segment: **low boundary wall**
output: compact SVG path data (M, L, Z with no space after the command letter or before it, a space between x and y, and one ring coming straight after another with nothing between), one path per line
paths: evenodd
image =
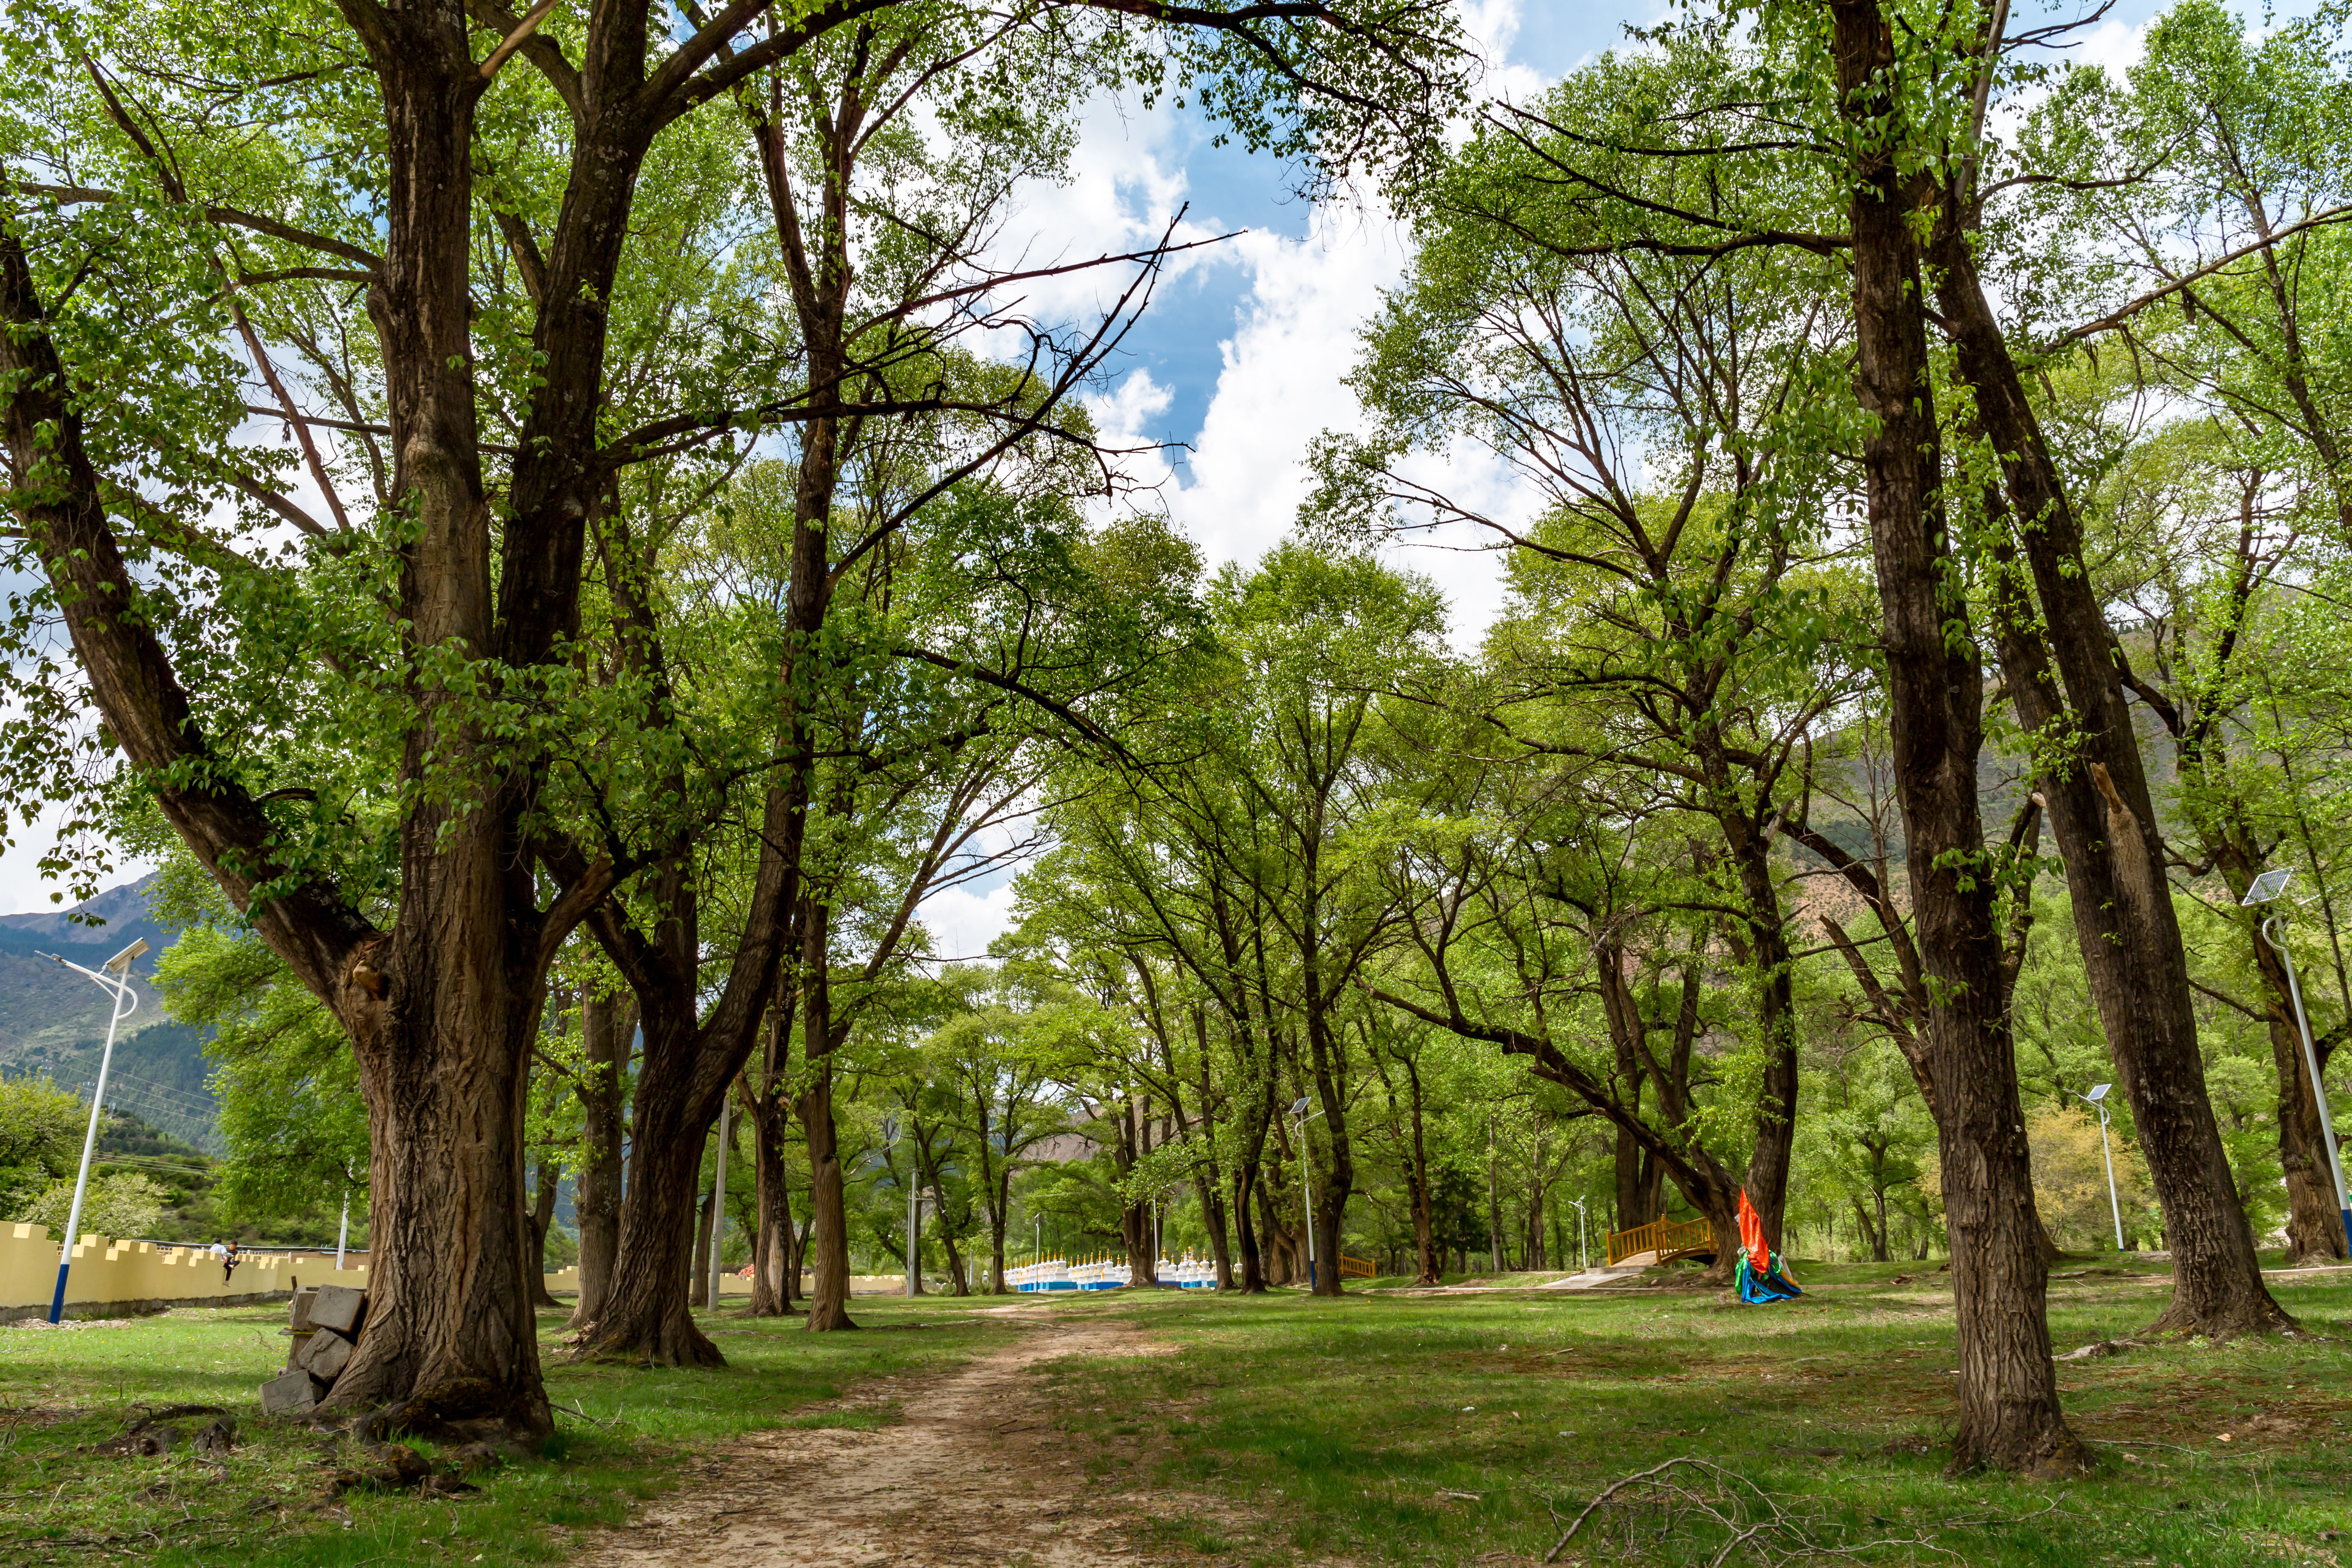
M75 1320L133 1316L177 1306L224 1307L286 1301L297 1288L332 1284L366 1289L369 1270L364 1263L337 1269L331 1258L310 1249L244 1249L232 1277L224 1281L220 1259L204 1247L118 1240L86 1233L72 1251L65 1315ZM55 1289L59 1245L42 1225L0 1224L0 1323L46 1318ZM864 1296L903 1294L904 1276L853 1276L851 1294ZM551 1295L577 1294L578 1271L572 1268L547 1274L545 1283ZM751 1296L751 1281L729 1273L721 1280L721 1300ZM803 1275L803 1295L813 1281Z
M86 1233L71 1252L65 1315L76 1319L126 1316L172 1306L231 1306L288 1300L297 1285L341 1284L365 1289L368 1269L362 1265L337 1270L330 1260L310 1251L242 1251L235 1272L225 1281L220 1259L203 1247L114 1239ZM59 1246L43 1225L0 1225L0 1322L46 1316L55 1292Z

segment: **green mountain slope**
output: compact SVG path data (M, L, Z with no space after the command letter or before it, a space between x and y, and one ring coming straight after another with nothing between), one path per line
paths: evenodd
M0 917L0 1072L45 1074L68 1088L87 1093L98 1072L108 1023L109 999L94 983L40 954L50 952L93 969L133 940L146 939L152 951L132 966L141 1004L118 1037L107 1103L198 1149L213 1147L215 1110L205 1086L209 1069L201 1051L208 1032L170 1020L147 976L174 935L155 922L147 901L152 876L106 891L71 910Z

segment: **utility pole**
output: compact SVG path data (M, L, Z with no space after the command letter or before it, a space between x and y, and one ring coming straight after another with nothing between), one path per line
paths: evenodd
M2301 994L2297 971L2284 940L2284 914L2265 918L2259 928L2263 939L2280 955L2285 970L2305 1056L2347 1245L2352 1249L2352 1196L2347 1196L2347 1184L2325 1085ZM2265 871L2254 880L2242 902L2242 907L2256 907L2279 898L2293 873L2292 867Z
M147 942L142 938L112 956L96 973L53 954L42 954L88 977L110 993L113 1005L100 1070L93 1091L92 1104L78 1177L61 1249L49 1323L59 1323L65 1301L72 1250L78 1236L110 1064L111 1050L121 1021L136 1011L139 998L128 974L131 963L150 950Z
M1315 1289L1317 1283L1317 1262L1315 1242L1315 1215L1311 1177L1311 1152L1305 1130L1307 1121L1324 1113L1319 1109L1308 1114L1308 1098L1303 1095L1293 1103L1292 1113L1296 1121L1302 1170L1302 1184L1305 1199L1305 1220L1310 1292Z
M2125 1250L2124 1232L2121 1223L2108 1135L2109 1111L2105 1099L2113 1085L2105 1083L2095 1086L2088 1093L2074 1096L2092 1105L2098 1115L2116 1247L2118 1254Z
M726 1220L727 1162L730 1135L730 1116L732 1103L723 1093L718 1125L719 1138L714 1181L713 1223L709 1266L708 1302L709 1310L715 1314L720 1303L721 1245Z
M908 1188L907 1271L907 1295L911 1299L919 1293L919 1232L920 1193L919 1187L910 1175Z

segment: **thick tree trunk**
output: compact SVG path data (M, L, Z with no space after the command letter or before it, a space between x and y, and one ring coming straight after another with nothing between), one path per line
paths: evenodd
M1272 1184L1261 1178L1255 1184L1259 1206L1258 1219L1267 1281L1269 1286L1286 1286L1304 1281L1306 1275L1303 1255L1289 1230L1275 1209Z
M1742 800L1727 763L1717 754L1707 759L1721 806L1717 816L1738 875L1747 914L1740 945L1755 980L1764 1060L1754 1111L1755 1139L1744 1184L1770 1248L1780 1249L1794 1143L1800 1074L1793 963L1781 915L1777 874L1771 861L1770 844L1749 814L1756 808ZM1703 735L1702 747L1721 742L1710 730Z
M1005 1295L1013 1293L1006 1277L1006 1234L1009 1222L1009 1187L1010 1165L1000 1171L995 1199L990 1209L990 1272L985 1286L986 1294Z
M1850 1199L1850 1205L1856 1222L1857 1232L1871 1259L1874 1261L1886 1261L1885 1237L1873 1224L1869 1208L1859 1196Z
M1780 1249L1794 1144L1800 1077L1793 997L1790 983L1794 965L1788 958L1785 942L1773 943L1780 958L1767 961L1768 970L1761 985L1769 1003L1761 1011L1766 1058L1754 1111L1755 1142L1745 1177L1745 1188L1760 1221L1769 1247ZM1778 1006L1769 1002L1777 994Z
M1999 453L2042 611L2039 626L2012 623L2004 632L2004 666L2012 644L2022 656L2008 673L2021 717L2047 750L2063 746L2061 760L2042 775L2042 791L2065 870L2086 977L2163 1210L2174 1261L2175 1295L2154 1328L2211 1335L2270 1331L2293 1321L2270 1298L2207 1091L2184 948L2163 867L2165 853L2105 615L2083 555L2079 528L1996 318L1981 289L1956 193L1936 231L1939 304L1983 427ZM2046 665L2037 670L2044 634L2069 702L2062 705Z
M2347 1255L2347 1239L2327 1158L2325 1139L2295 1030L2272 1020L2271 1031L2280 1085L2278 1144L2290 1202L2286 1231L2290 1261L2297 1265L2339 1263Z
M1313 1289L1317 1294L1333 1298L1342 1294L1342 1243L1346 1206L1353 1192L1354 1171L1342 1082L1344 1043L1329 1030L1327 1007L1310 1003L1308 1024L1309 1053L1329 1149L1329 1163L1315 1186L1315 1213L1307 1218L1315 1230ZM1312 1140L1302 1139L1302 1156L1312 1163ZM1316 971L1311 962L1305 972L1309 984L1315 984Z
M581 991L584 1064L579 1086L583 1124L583 1160L577 1182L574 1207L580 1234L579 1289L569 1327L576 1332L596 1321L618 1247L625 1180L624 1116L626 1070L635 1030L634 1004L625 998L602 997L584 985Z
M1122 1182L1151 1147L1148 1101L1140 1095L1129 1095L1117 1109L1113 1120L1115 1131L1113 1152L1116 1167ZM1129 1268L1130 1284L1139 1288L1156 1283L1156 1267L1152 1243L1150 1209L1145 1202L1123 1205L1120 1215L1120 1237Z
M1734 1281L1741 1246L1735 1189L1708 1190L1702 1212L1709 1225L1714 1258L1704 1267L1698 1277L1699 1283L1709 1285L1727 1285Z
M1626 1129L1620 1127L1613 1130L1614 1231L1633 1230L1657 1218L1657 1199L1662 1196L1653 1171L1644 1171L1643 1147ZM1654 1178L1645 1183L1645 1173Z
M759 1223L756 1242L758 1252L750 1315L756 1317L789 1315L796 1269L793 1266L790 1196L786 1179L785 1127L786 1108L781 1098L771 1093L751 1097L748 1115L752 1130Z
M599 1316L576 1353L646 1364L683 1366L723 1365L725 1359L692 1320L693 1292L708 1283L697 1280L700 1173L712 1116L699 1116L690 1080L698 1056L692 1037L697 1032L691 999L669 998L644 1008L646 1046L637 1085L628 1157L628 1182L614 1268Z
M934 1217L938 1233L948 1260L951 1296L969 1297L971 1293L962 1257L953 1234L947 1222L944 1194L935 1179L931 1190L935 1211Z
M1221 1185L1216 1184L1214 1171L1211 1167L1195 1184L1210 1243L1215 1288L1222 1290L1232 1289L1234 1282L1224 1196Z
M1497 1162L1489 1126L1489 1158L1487 1163L1488 1192L1487 1230L1489 1246L1489 1272L1497 1274L1502 1271L1503 1264L1500 1238L1501 1213Z
M1881 602L1895 778L1906 823L1918 949L1931 984L1921 1047L1933 1089L1953 1262L1960 1363L1954 1463L2045 1474L2077 1473L2086 1462L2061 1412L2046 1322L2046 1282L2004 995L2002 950L1977 795L1984 678L1975 647L1958 631L1968 620L1939 490L1942 474L1910 184L1891 140L1904 136L1893 35L1876 0L1829 0L1842 110L1857 149L1849 213L1857 357L1854 389L1871 423L1864 451L1874 559Z
M1259 1166L1254 1160L1238 1163L1234 1175L1234 1212L1239 1237L1239 1252L1242 1268L1239 1289L1243 1294L1264 1293L1268 1288L1267 1271L1252 1215L1251 1201L1262 1179Z
M705 1190L697 1207L693 1246L689 1260L687 1299L689 1308L707 1310L712 1305L709 1289L709 1274L718 1205L715 1194Z
M369 1316L357 1350L326 1402L326 1409L354 1415L390 1406L406 1407L397 1425L418 1431L485 1429L530 1436L551 1429L525 1277L530 1261L529 1226L521 1200L524 1065L538 1033L542 999L535 995L497 997L499 977L470 973L461 963L436 963L428 949L415 962L387 961L384 1024L354 1038L370 1116L371 1171ZM404 921L394 948L439 937L458 948L460 919L424 920L422 910Z
M848 1289L847 1223L836 1132L832 1111L830 1060L822 1057L814 1079L798 1103L812 1170L811 1217L809 1244L814 1278L807 1306L807 1326L812 1332L856 1329L847 1311Z
M1130 1205L1122 1208L1120 1219L1122 1246L1127 1257L1131 1284L1140 1287L1156 1283L1156 1269L1150 1234L1150 1211L1146 1205Z
M535 1308L558 1308L562 1305L546 1288L546 1241L553 1222L560 1181L560 1171L553 1159L542 1159L539 1166L530 1218L531 1255L526 1276L526 1289Z
M1416 1285L1435 1286L1441 1282L1434 1238L1433 1203L1424 1134L1423 1094L1416 1063L1409 1058L1403 1062L1408 1076L1412 1142L1409 1174L1415 1239Z
M2279 955L2257 931L2249 931L2252 952L2267 1004L2267 1026L2277 1081L2277 1142L2289 1202L2286 1236L2292 1263L2333 1263L2347 1257L2347 1241L2322 1129L2284 969ZM2225 842L2217 855L2232 892L2241 898L2259 868L2252 858ZM2324 1038L2315 1042L2323 1075L2328 1063L2331 1043Z

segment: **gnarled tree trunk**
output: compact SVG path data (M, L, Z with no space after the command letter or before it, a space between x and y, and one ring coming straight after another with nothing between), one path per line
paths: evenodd
M352 1037L370 1117L371 1174L369 1314L355 1353L326 1401L326 1408L352 1415L404 1405L404 1427L544 1434L552 1423L540 1373L526 1274L532 1261L530 1226L522 1203L525 1067L539 1031L543 997L508 988L506 973L483 973L465 963L463 899L432 900L434 918L414 906L422 894L461 891L414 880L399 931L366 968L385 994L362 1014ZM496 879L492 856L481 856L472 890L478 900Z

